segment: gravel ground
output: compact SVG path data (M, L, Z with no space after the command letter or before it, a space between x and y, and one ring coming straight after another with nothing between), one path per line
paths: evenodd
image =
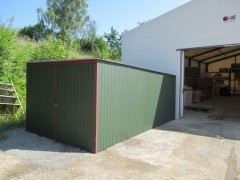
M21 128L19 128L12 131L7 132L6 135L8 137L5 141L1 142L0 149L8 155L16 157L17 159L26 164L31 164L35 166L42 166L42 167L46 166L50 168L56 169L65 166L67 162L83 156L92 155L84 151L74 147L58 143L53 140L30 133Z
M240 122L239 109L232 110L225 113L221 107L216 106L216 110L210 113L187 111L184 119L174 121L160 127L141 134L95 155L79 149L56 142L47 138L37 136L20 128L7 132L7 138L0 142L0 179L202 179L234 179L240 179ZM208 102L217 103L218 99ZM232 99L227 99L225 102L230 101ZM233 102L234 107L237 107Z

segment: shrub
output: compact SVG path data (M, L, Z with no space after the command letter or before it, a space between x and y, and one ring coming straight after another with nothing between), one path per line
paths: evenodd
M54 40L53 37L49 37L48 40L44 41L39 41L38 44L34 50L32 58L32 60L38 61L45 60L55 60L66 59L67 57L67 52L62 40L60 39Z

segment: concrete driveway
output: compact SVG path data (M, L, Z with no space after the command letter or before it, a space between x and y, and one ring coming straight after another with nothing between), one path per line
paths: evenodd
M7 133L8 138L0 142L0 179L202 179L240 179L240 97L215 97L207 102L215 107L214 111L210 112L186 111L183 119L174 121L118 144L106 150L95 155L86 152L79 149L64 145L55 141L26 132L24 129L16 129Z

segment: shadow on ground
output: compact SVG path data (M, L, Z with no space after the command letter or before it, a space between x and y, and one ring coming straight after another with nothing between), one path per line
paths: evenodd
M206 136L214 138L223 138L233 140L240 140L240 96L235 97L233 96L231 97L215 97L210 100L204 102L205 104L214 106L215 110L211 112L203 112L187 110L186 111L183 119L173 121L161 126L155 129L161 130L178 132L196 135L202 136ZM6 136L9 137L4 140L0 141L0 151L16 150L22 150L55 152L64 153L62 152L73 153L79 153L83 154L87 152L77 148L59 143L51 139L45 138L32 133L27 132L24 128L19 128L14 130L7 132Z
M46 137L41 137L35 134L27 132L24 128L17 128L6 133L7 138L1 141L0 142L0 151L4 151L13 150L15 149L22 150L41 151L56 152L79 153L79 152L83 153L87 152L82 150L81 149L59 143L51 139L45 138Z

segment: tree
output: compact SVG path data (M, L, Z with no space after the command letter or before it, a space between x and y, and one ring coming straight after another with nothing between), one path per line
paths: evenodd
M47 0L47 10L45 13L40 7L38 10L39 18L40 22L41 20L47 25L49 29L53 29L56 34L61 34L62 37L64 41L65 42L72 37L76 37L82 34L84 26L89 19L89 17L87 14L87 4L86 0Z
M94 55L95 55L99 58L107 59L105 58L108 56L101 57L103 56L99 56L100 53L104 51L106 55L109 49L108 45L107 44L102 37L95 36L91 38L95 39L94 40L94 42L89 38L82 38L77 41L79 42L81 51L88 53L90 52Z
M121 44L122 37L117 31L117 30L112 27L111 28L111 32L108 34L104 33L104 37L107 41L107 43L110 49L110 59L117 61L121 61L121 50L122 42Z
M57 40L50 36L49 36L47 40L46 41L42 41L38 43L38 45L34 50L33 54L32 55L32 60L40 61L43 60L55 60L66 59L67 57L67 52L65 47L61 39L57 39Z
M121 47L121 37L117 31L117 30L112 27L111 28L111 32L108 34L106 33L105 32L103 37L107 40L108 45L110 49L120 49Z
M33 26L27 26L21 29L20 28L19 35L22 36L28 36L29 38L37 40L46 39L48 35L52 34L54 32L50 29L49 29L45 26L43 21L42 21L37 24Z
M0 20L0 79L1 81L9 75L10 75L14 72L13 69L13 53L15 49L16 39L16 31L12 29L12 23L14 20L12 17L9 21L9 23L2 23Z
M96 35L97 28L96 27L96 22L94 21L89 21L86 26L86 28L84 32L85 37L83 38L86 39L88 42L89 40L91 44L91 48L90 50L93 54L95 50L96 50L94 46L95 40L97 36Z

